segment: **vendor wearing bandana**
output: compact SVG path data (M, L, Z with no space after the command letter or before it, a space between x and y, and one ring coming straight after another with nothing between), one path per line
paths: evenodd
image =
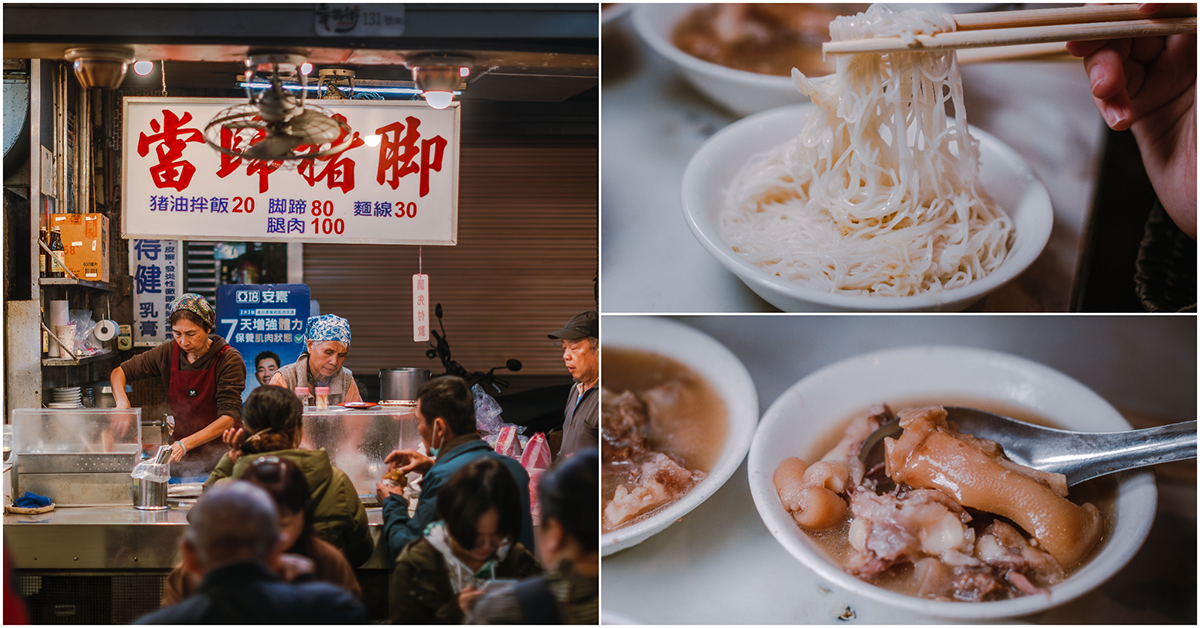
M118 409L131 407L125 388L126 382L159 378L167 392L167 399L174 421L170 462L172 475L179 477L193 477L209 474L226 450L220 436L225 430L239 425L242 407L241 396L246 382L246 369L242 356L218 335L212 333L216 316L215 311L203 296L186 292L174 300L168 308L173 341L164 343L121 364L110 375L113 393Z
M269 384L293 390L297 387L308 387L310 394L315 395L315 388L321 386L329 388L328 404L333 405L361 401L361 397L351 371L342 366L350 348L351 334L349 322L345 319L335 315L328 314L307 319L306 351L301 354L295 363L280 368L271 378Z

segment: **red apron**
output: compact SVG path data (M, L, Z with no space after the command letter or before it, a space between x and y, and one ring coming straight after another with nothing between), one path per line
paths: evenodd
M200 431L217 420L216 385L215 368L221 357L229 345L222 347L210 368L204 370L186 371L179 369L180 355L179 345L173 341L170 380L168 390L168 401L175 419L173 438L177 441ZM227 449L221 439L217 438L196 448L189 449L181 461L172 464L172 475L179 477L193 477L210 473Z

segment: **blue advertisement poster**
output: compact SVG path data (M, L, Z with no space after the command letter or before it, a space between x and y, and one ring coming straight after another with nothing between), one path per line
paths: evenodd
M306 284L234 284L220 286L217 295L217 330L231 346L238 350L246 361L247 379L243 400L255 388L266 384L272 374L280 367L294 362L304 350L304 330L310 311L310 291Z

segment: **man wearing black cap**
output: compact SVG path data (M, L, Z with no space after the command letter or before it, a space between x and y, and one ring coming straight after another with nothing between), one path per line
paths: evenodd
M570 392L565 411L562 443L557 456L562 457L587 448L598 448L599 414L599 394L597 388L600 373L598 346L598 316L596 311L589 310L571 318L564 328L548 335L550 339L560 340L566 367L576 381Z

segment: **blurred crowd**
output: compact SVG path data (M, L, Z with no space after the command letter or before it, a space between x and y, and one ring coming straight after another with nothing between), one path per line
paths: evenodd
M282 387L264 386L252 391L243 408L244 429L224 435L228 450L188 514L189 524L181 544L182 560L165 580L161 609L140 618L138 624L271 624L366 623L368 615L355 569L379 553L392 567L388 605L391 622L407 624L505 623L598 623L599 517L598 452L593 446L561 454L550 468L536 475L531 501L529 472L515 459L495 451L475 429L474 395L464 380L449 376L430 380L418 393L416 411L424 452L402 449L388 455L389 471L377 486L385 521L378 551L369 531L365 509L346 473L333 466L326 451L301 449L303 408L296 395ZM419 494L404 489L419 482ZM533 503L539 516L535 526L531 513Z

